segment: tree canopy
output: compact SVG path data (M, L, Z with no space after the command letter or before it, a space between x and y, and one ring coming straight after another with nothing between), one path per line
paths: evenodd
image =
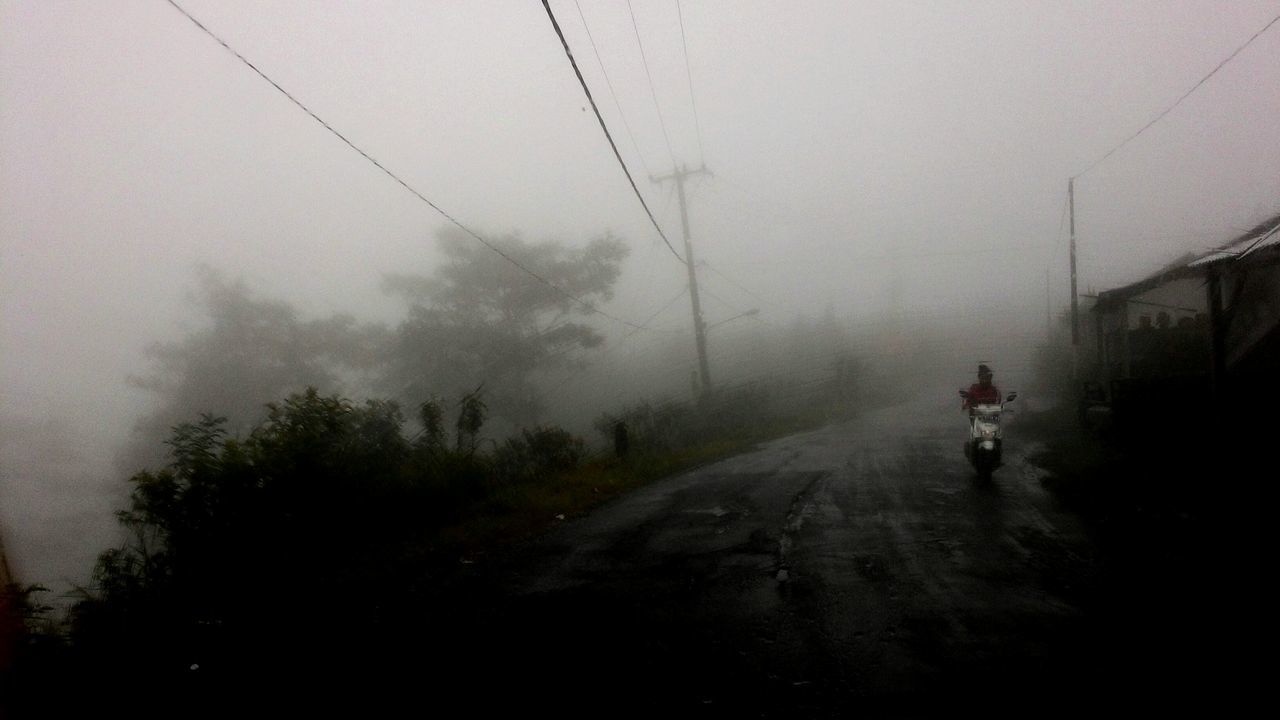
M231 281L209 268L200 269L194 300L207 316L207 325L178 341L153 344L147 352L154 364L149 374L129 378L133 385L153 392L160 401L156 409L136 425L134 445L125 452L128 472L157 461L157 444L173 426L196 413L208 413L227 418L232 428L247 428L262 418L265 403L311 385L329 391L343 388L349 380L372 366L378 347L385 342L383 328L360 324L350 316L340 315L318 320L301 320L295 308L285 302L255 296L242 281Z
M444 561L430 558L442 528L523 488L549 488L584 459L583 441L553 426L528 430L493 447L477 447L473 440L484 421L484 404L473 396L464 402L456 424L456 443L448 442L445 417L434 403L424 404L424 431L406 436L397 404L379 399L358 403L308 389L267 405L267 417L242 438L228 438L223 418L207 415L175 426L167 442L170 460L164 467L134 474L129 507L116 515L128 531L125 543L98 556L92 588L72 609L71 639L91 670L153 679L158 686L191 681L188 667L199 667L210 687L234 687L233 678L275 677L283 666L317 669L335 648L351 642L348 657L363 656L358 647L399 636L406 624L431 620L419 616L429 574Z
M576 249L554 242L528 243L513 234L495 241L497 248L538 277L458 231L445 231L438 237L445 260L432 275L391 274L384 277L383 290L404 300L408 312L396 328L358 322L346 314L308 321L286 302L257 296L241 281L233 281L206 267L199 272L194 301L207 317L207 324L178 341L154 344L147 351L154 364L147 374L131 378L132 385L154 392L160 403L135 426L134 438L120 458L127 472L159 462L159 442L174 425L200 412L226 418L232 434L243 432L262 419L266 402L306 387L364 395L376 393L416 408L429 399L469 397L479 389L494 418L518 427L537 422L541 405L530 378L534 370L564 361L570 350L598 346L603 338L587 321L594 303L609 300L628 249L609 234Z
M571 349L596 347L603 337L583 319L593 313L593 303L610 300L627 249L621 241L607 234L578 249L555 242L528 243L511 234L493 242L508 256L539 276L534 276L458 231L443 231L438 239L446 259L432 276L393 274L384 277L383 289L408 303L408 316L395 331L385 357L384 391L414 403L435 394L460 395L484 384L486 397L496 416L520 425L535 420L541 407L529 380L535 369L562 361Z

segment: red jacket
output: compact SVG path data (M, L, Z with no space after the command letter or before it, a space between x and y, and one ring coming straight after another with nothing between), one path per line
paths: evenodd
M993 383L984 388L979 382L971 385L968 391L968 398L965 399L963 407L967 409L974 405L985 404L999 404L1001 401L1001 395L999 389Z

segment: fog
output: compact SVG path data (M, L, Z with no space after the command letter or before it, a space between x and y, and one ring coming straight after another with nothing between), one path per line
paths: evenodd
M713 377L728 384L788 370L803 375L827 361L773 340L806 323L840 329L850 352L871 367L908 366L929 377L893 376L901 385L967 384L978 360L991 361L1003 386L1030 384L1030 353L1069 302L1066 183L1074 175L1081 293L1130 282L1182 255L1224 243L1280 208L1280 31L1266 32L1165 117L1098 165L1093 164L1174 102L1276 14L1275 2L985 3L649 1L616 2L556 2L550 3L619 148L667 236L682 249L675 188L649 181L679 163L712 171L689 180L686 190ZM160 399L126 380L154 372L153 343L175 343L208 324L198 300L201 266L241 282L255 297L288 303L307 321L340 314L393 328L406 307L381 289L386 273L432 274L443 258L436 238L450 223L336 138L165 2L1 2L0 7L0 433L0 531L18 577L60 588L86 580L95 554L113 541L113 513L127 491L119 454ZM631 192L540 3L355 3L185 1L183 7L332 127L454 217L484 235L577 246L610 232L630 248L606 313L653 329L642 331L599 315L586 318L605 342L536 377L547 403L541 419L589 434L591 418L626 404L688 397L695 356L684 267L664 245Z

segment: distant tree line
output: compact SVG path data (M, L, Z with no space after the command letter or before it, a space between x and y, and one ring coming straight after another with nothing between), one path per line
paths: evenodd
M569 350L599 346L603 336L585 321L590 311L569 297L591 304L609 300L628 250L619 239L606 235L574 249L555 242L528 243L511 234L494 243L536 276L454 231L443 231L438 241L444 258L433 275L386 274L382 289L405 302L405 318L395 326L359 322L349 314L307 321L287 302L255 296L246 285L207 268L200 270L194 301L207 315L207 324L178 341L154 344L147 352L154 364L148 372L131 378L133 385L155 393L157 408L137 424L131 445L121 455L126 473L164 460L158 449L169 428L204 411L226 418L233 434L261 421L263 404L309 386L353 396L386 397L410 408L433 398L458 397L483 384L485 401L494 417L511 429L538 422L543 406L530 380L534 371L565 363Z

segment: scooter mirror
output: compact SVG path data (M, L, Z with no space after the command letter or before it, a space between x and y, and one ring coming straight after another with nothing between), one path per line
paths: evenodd
M964 390L960 390L959 393L960 396L967 399L969 397L969 393L968 392Z
M1008 395L1006 402L1011 402L1015 400L1017 396L1017 392L1013 392Z

